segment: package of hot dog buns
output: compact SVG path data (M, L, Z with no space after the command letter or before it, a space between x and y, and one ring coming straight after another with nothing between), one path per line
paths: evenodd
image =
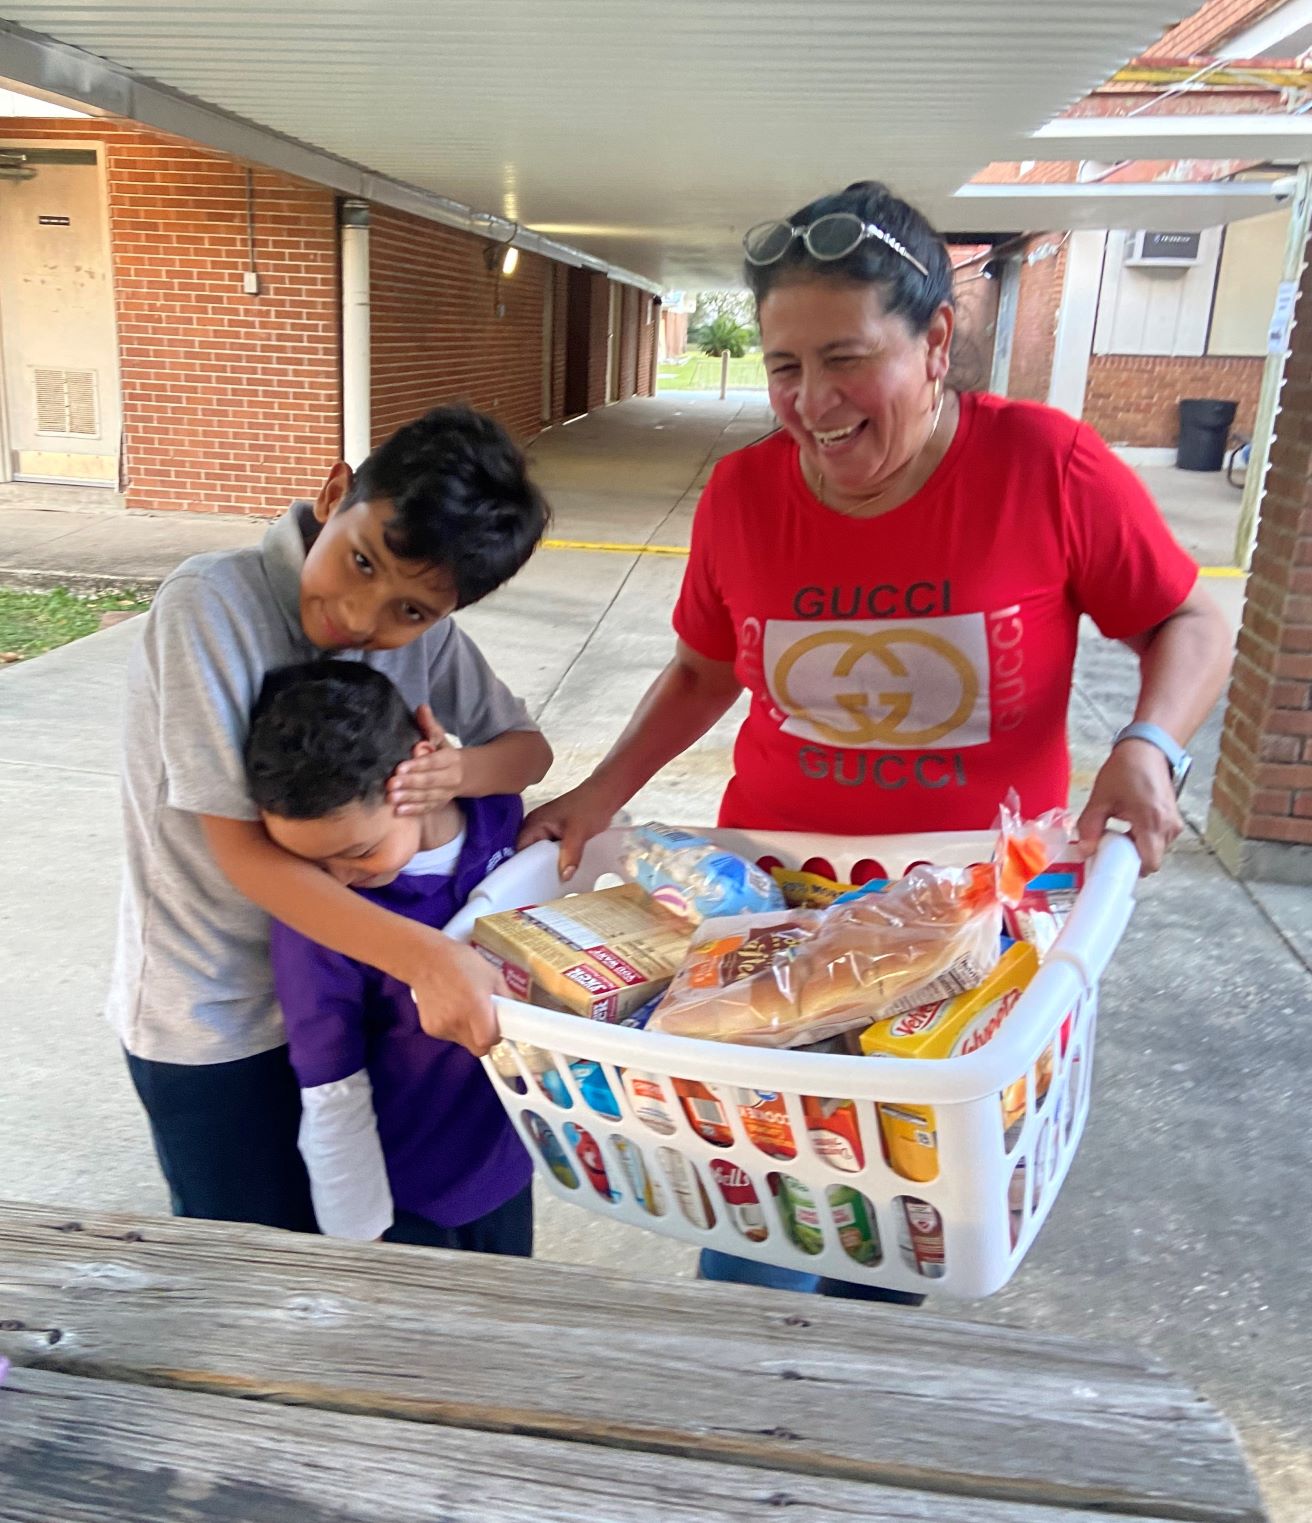
M686 958L650 1021L650 1029L677 1035L774 1047L805 1046L972 990L988 976L999 959L1004 906L1017 904L1029 882L1057 857L1069 838L1069 817L1056 811L1030 822L1021 821L1013 801L1004 807L992 860L964 867L920 865L884 889L824 909L775 911L709 919L694 932Z

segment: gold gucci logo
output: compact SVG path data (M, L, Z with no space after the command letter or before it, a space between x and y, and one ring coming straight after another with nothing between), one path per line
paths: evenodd
M876 743L892 748L914 749L932 745L959 727L973 713L979 694L979 677L968 659L949 641L918 628L880 630L869 634L840 630L817 631L792 645L779 660L774 672L774 688L792 717L808 722L816 731L834 744L852 746ZM912 645L932 652L955 676L960 694L950 715L941 722L918 729L902 729L912 707L914 694L906 687L883 690L876 697L883 711L878 717L871 713L871 695L865 691L835 692L831 703L851 720L850 727L835 726L811 712L790 690L790 680L797 664L814 651L833 645L841 649L831 671L838 682L848 678L859 661L870 655L895 679L908 679L908 668L896 648Z

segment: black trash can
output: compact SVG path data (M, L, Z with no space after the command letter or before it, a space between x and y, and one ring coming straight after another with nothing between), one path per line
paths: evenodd
M1177 468L1194 471L1219 471L1223 466L1226 443L1237 409L1236 401L1213 399L1182 399L1179 403L1179 430Z

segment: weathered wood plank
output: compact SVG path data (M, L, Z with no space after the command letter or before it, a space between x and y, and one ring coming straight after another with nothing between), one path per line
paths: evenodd
M0 1350L21 1364L459 1426L571 1438L961 1495L1230 1523L1256 1523L1263 1511L1228 1422L1151 1360L1131 1353L901 1310L800 1298L735 1287L646 1282L584 1269L370 1245L354 1246L243 1227L124 1216L71 1217L40 1207L0 1207Z
M794 1523L1088 1523L1088 1512L968 1498L551 1440L422 1425L24 1370L0 1389L0 1519L5 1523L355 1523L663 1523L753 1523L781 1511ZM1143 1515L1101 1514L1102 1523L1144 1523Z

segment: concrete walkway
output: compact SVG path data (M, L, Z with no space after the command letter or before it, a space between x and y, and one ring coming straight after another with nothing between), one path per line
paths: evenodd
M1245 888L1229 879L1193 833L1180 843L1167 871L1145 886L1140 908L1105 984L1095 1106L1079 1159L1040 1241L1012 1288L962 1314L1145 1345L1214 1397L1239 1426L1279 1523L1312 1516L1312 1303L1307 1216L1312 1057L1312 958L1299 891ZM0 1150L6 1195L73 1206L162 1210L166 1206L141 1115L99 1011L112 939L120 851L115 783L121 674L138 627L134 621L0 674L0 816L6 871L0 881L0 939L5 947L7 1060L0 1078ZM606 748L670 648L668 618L684 563L678 557L548 549L507 589L461 618L511 684L526 696L557 749L547 794L578 780ZM684 544L698 487L714 459L763 431L762 399L664 396L615 408L544 436L532 449L536 472L556 507L555 539L594 542ZM249 542L260 530L244 521L128 515L108 504L89 515L53 504L6 505L0 488L0 568L127 575L153 581L195 548ZM693 1272L690 1250L548 1201L541 1212L540 1257L680 1275ZM1132 702L1136 667L1124 650L1085 638L1070 719L1079 791L1087 785ZM685 821L710 820L728 765L733 716L635 801L636 813ZM1181 535L1205 556L1232 534L1238 494L1173 478L1195 526ZM1216 714L1198 747L1205 772L1215 752ZM1236 620L1240 582L1216 582ZM1206 779L1191 792L1194 823L1205 813Z

